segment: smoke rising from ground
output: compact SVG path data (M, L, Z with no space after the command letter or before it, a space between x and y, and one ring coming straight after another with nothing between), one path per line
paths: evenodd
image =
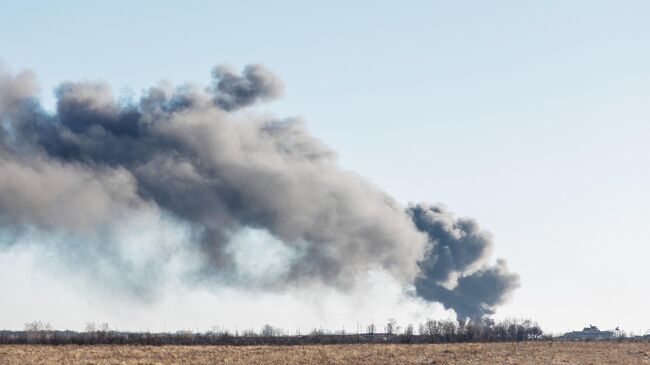
M65 82L56 89L56 113L46 113L39 105L34 75L26 71L14 76L0 70L0 222L5 229L23 228L88 235L117 226L144 211L167 215L189 227L191 233L185 249L196 253L190 277L200 281L220 280L234 286L245 286L257 290L276 290L313 284L346 290L373 270L384 270L406 287L414 286L416 295L454 309L461 320L491 314L518 285L518 275L508 272L503 259L490 266L492 239L473 219L456 218L442 206L422 204L404 207L361 177L336 165L336 153L307 132L301 120L244 116L234 111L280 96L283 84L269 71L259 64L245 67L241 75L223 66L214 67L212 86L205 88L190 84L174 87L164 84L150 88L137 102L117 103L109 85L101 82ZM251 229L264 232L290 253L272 280L255 280L242 274L241 262L261 260L254 252L236 255L239 233ZM103 245L123 246L118 236L108 235ZM150 283L145 274L140 285L145 287ZM118 259L114 265L123 265L125 259Z
M506 261L500 258L494 266L487 265L493 247L492 236L487 232L481 229L475 220L470 218L456 218L441 205L431 205L422 203L409 207L407 210L418 230L427 233L430 244L424 259L418 263L422 274L415 280L415 287L418 295L428 300L441 302L446 308L453 308L460 320L481 317L488 314L493 314L496 306L508 299L507 294L519 285L518 275L508 272Z

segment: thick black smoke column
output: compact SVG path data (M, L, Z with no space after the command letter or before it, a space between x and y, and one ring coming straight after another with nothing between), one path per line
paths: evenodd
M417 294L426 299L441 302L445 307L454 309L460 321L469 318L476 319L488 314L494 314L495 307L507 300L507 294L519 285L518 275L508 272L505 260L499 259L495 265L487 265L493 246L491 235L479 227L475 220L468 218L456 218L442 206L419 204L408 208L408 212L419 230L428 234L430 245L424 260L420 261L421 276L416 279L415 284Z

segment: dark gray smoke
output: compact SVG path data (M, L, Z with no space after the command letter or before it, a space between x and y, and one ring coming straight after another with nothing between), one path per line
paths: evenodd
M442 206L423 204L412 205L407 210L418 230L426 233L429 238L429 245L424 259L418 263L422 273L415 281L416 294L426 299L440 302L447 308L453 308L461 320L481 317L487 314L493 314L496 307L507 299L507 294L519 285L518 275L508 272L505 260L499 259L495 265L489 267L487 264L493 248L492 237L489 233L481 229L475 220L468 218L456 218Z
M459 278L455 286L451 289L422 277L417 278L415 283L417 294L427 300L440 302L447 308L454 309L460 322L468 319L475 320L487 315L495 313L495 309L507 299L507 294L519 286L519 276L509 272L506 263L503 259L499 259L495 265L483 267L477 271Z
M4 227L32 226L40 230L71 232L95 232L128 219L139 210L154 209L169 214L190 227L202 261L196 263L196 271L202 278L221 277L233 285L244 285L232 254L233 235L250 228L266 231L295 253L282 274L270 282L246 283L261 289L281 288L315 282L345 289L372 269L383 269L406 285L415 285L417 296L454 308L461 318L489 315L519 283L516 275L508 272L503 261L489 267L492 240L472 219L456 219L440 207L422 204L406 208L359 176L337 166L335 153L307 132L301 120L244 116L233 111L279 96L282 83L261 65L247 66L241 76L224 67L214 67L214 84L206 89L189 84L174 88L164 85L150 88L138 102L117 103L108 84L93 82L65 82L56 89L56 114L43 111L35 96L36 88L32 73L0 74L0 221Z
M214 95L214 103L225 110L229 111L250 105L258 101L262 101L274 99L281 94L282 84L280 80L260 65L250 65L244 68L242 76L237 75L234 71L227 67L223 66L216 66L213 70L212 74L215 79L215 83L213 91Z

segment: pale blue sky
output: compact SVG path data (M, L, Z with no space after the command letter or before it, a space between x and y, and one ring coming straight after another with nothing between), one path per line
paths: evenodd
M609 328L619 325L636 332L650 328L647 310L650 306L650 212L650 3L645 1L469 1L465 2L415 1L306 2L302 1L132 1L90 2L4 1L0 3L0 59L15 71L28 67L38 73L45 105L53 105L52 88L62 80L99 79L109 81L118 92L127 88L136 93L162 79L208 83L212 65L225 62L238 68L249 63L262 63L279 75L286 85L284 98L261 108L281 116L305 116L309 130L339 152L341 165L366 177L402 202L441 201L457 214L474 217L497 238L496 254L507 259L512 269L521 274L523 286L498 316L531 317L550 330L560 331L593 323Z

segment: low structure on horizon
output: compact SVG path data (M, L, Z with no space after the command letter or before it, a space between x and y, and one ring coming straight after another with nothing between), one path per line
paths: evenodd
M566 333L559 338L564 339L587 340L598 340L611 339L615 337L615 331L601 331L598 327L593 325L589 325L589 327L585 327L582 331L575 331Z

